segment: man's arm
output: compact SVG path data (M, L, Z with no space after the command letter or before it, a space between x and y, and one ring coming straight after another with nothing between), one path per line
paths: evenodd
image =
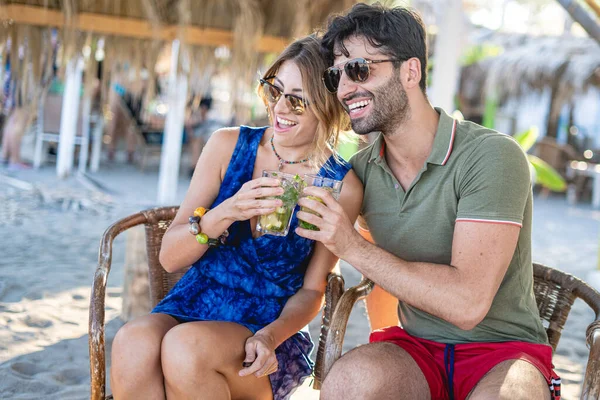
M405 261L363 240L351 246L340 256L391 294L410 305L447 321L462 329L468 330L474 328L487 314L512 258L518 237L519 226L471 222L457 223L453 241L452 260L450 265Z
M323 198L325 205L306 198L301 199L300 204L318 212L323 218L307 213L298 214L298 218L302 219L319 227L321 231L307 231L300 228L296 231L301 236L320 241L340 258L345 260L362 273L395 297L417 308L449 322L462 329L468 330L474 327L485 317L512 258L516 245L520 229L517 225L473 222L458 222L454 233L451 265L406 261L366 241L353 229L352 225L333 198L317 188L307 188L304 192Z

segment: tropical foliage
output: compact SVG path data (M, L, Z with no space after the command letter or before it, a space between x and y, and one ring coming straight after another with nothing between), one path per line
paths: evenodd
M567 186L565 181L559 173L551 166L540 158L530 154L527 154L532 170L532 176L536 184L553 191L561 192L565 191ZM536 142L539 135L538 128L534 126L527 130L514 136L514 139L518 142L525 152L529 151Z

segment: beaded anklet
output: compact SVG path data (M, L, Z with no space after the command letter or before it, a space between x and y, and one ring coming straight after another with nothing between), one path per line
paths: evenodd
M211 247L215 247L220 245L224 245L229 234L228 230L226 230L216 239L210 238L205 234L201 232L200 226L200 222L201 218L205 215L208 210L203 207L199 207L194 210L193 216L189 216L189 232L194 235L198 243L202 244L206 244Z

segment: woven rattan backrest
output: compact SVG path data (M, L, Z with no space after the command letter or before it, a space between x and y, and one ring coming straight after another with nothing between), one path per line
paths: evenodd
M169 273L165 271L159 261L159 254L163 236L169 226L177 213L178 207L171 207L169 208L160 208L144 211L147 218L147 222L145 226L147 251L149 271L149 280L151 301L153 307L160 301L185 273L189 268L173 273Z
M549 341L555 351L561 336L561 333L575 299L578 297L573 291L571 285L566 285L570 282L564 280L564 274L559 271L534 263L534 290L537 304L540 316L546 328Z

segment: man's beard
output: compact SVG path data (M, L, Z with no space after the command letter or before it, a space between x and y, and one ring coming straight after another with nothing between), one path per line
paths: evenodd
M372 92L371 109L370 114L355 120L351 120L353 131L359 135L363 135L379 131L386 135L392 134L396 128L405 122L410 117L410 107L406 91L403 87L399 74L394 74L392 78Z

